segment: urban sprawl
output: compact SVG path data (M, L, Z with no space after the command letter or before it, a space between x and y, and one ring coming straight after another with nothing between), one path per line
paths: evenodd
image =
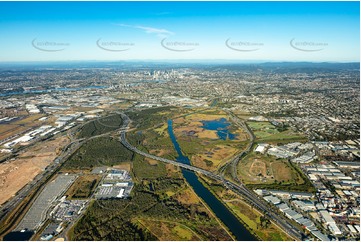
M289 162L307 178L314 188L313 192L291 191L257 187L252 189L255 195L264 200L271 209L299 227L306 235L305 240L358 240L360 236L360 85L358 65L325 67L308 65L302 66L281 64L239 65L177 65L136 63L138 64L105 65L96 67L69 67L47 68L40 67L18 69L0 68L0 128L0 157L2 161L0 165L0 191L6 191L11 172L7 169L21 169L9 166L30 149L43 142L61 137L68 137L71 142L57 149L63 150L62 156L54 157L39 170L31 174L17 189L2 200L0 218L3 218L45 180L44 187L38 194L21 220L12 231L40 231L38 239L49 240L61 236L77 222L85 212L90 203L106 199L130 199L134 184L130 169L94 165L88 175L96 178L91 186L92 193L85 198L70 197L72 188L84 174L78 171L71 170L59 174L55 177L50 176L71 156L71 150L81 147L82 139L75 139L75 130L88 122L122 110L143 110L158 107L172 107L202 109L213 108L234 113L244 113L246 123L255 134L256 140L250 151L261 156ZM258 135L274 131L281 132L285 130L303 135L303 139L284 142L264 139L258 142ZM261 172L253 178L256 184L266 183L273 175L267 170L267 176Z

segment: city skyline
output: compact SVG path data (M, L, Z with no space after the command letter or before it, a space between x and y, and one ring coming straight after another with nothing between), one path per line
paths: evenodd
M282 61L339 62L359 62L359 2L182 2L40 2L36 3L18 2L0 2L0 33L3 37L0 41L2 48L0 55L0 62L55 61L83 61L152 60L156 61L169 60L214 60L249 62Z

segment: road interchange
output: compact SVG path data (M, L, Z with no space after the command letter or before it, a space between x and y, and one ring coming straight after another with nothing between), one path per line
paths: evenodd
M279 227L293 238L296 240L301 240L304 234L291 224L285 218L274 212L272 210L264 201L253 192L246 187L238 180L235 181L239 182L239 185L225 178L222 173L218 174L190 165L181 163L180 162L149 154L140 150L129 143L126 138L126 133L129 129L129 125L131 121L125 113L116 112L122 116L123 124L122 126L118 131L120 135L120 142L128 149L142 156L163 162L175 165L180 167L206 176L218 181L224 185L224 186L238 194L253 207L261 211L266 215ZM102 134L86 139L78 139L74 140L65 147L61 156L57 158L53 167L47 168L46 174L53 173L56 168L60 165L76 150L86 141L98 137L103 136L108 134ZM13 199L6 208L13 207L31 190L31 186L16 196L19 199ZM229 163L234 168L245 153L249 152L252 146L251 144L249 147ZM6 212L3 215L7 213L9 209L3 209L2 212ZM252 139L252 145L254 140ZM38 182L34 182L35 185Z
M244 199L252 206L263 212L266 215L279 227L290 236L296 240L301 240L304 238L304 234L297 228L288 222L287 219L276 213L259 197L253 192L246 187L240 182L237 184L224 178L222 174L215 174L212 172L190 165L181 163L177 161L172 160L150 154L142 151L132 145L127 141L126 136L129 126L131 120L129 118L125 113L120 113L123 120L123 125L120 131L120 142L128 149L138 154L148 158L167 163L204 175L221 182L224 186L238 194ZM235 166L244 153L250 151L251 145L248 150L244 151L236 157L237 161L233 160L231 164ZM252 141L253 144L253 138Z

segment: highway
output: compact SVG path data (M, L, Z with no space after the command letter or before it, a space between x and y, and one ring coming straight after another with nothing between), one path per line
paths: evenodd
M238 177L237 170L238 164L242 157L246 155L251 149L254 143L255 137L252 131L245 122L241 120L231 112L227 110L223 110L228 113L233 121L234 122L245 130L250 138L250 142L247 146L246 149L236 156L230 161L228 162L220 168L219 169L219 173L224 176L224 173L229 166L231 166L231 173L233 180L238 182L241 183L241 182Z
M126 138L126 131L127 133L131 121L127 115L119 112L123 120L123 125L118 131L120 135L120 142L128 149L140 155L156 160L178 166L185 169L199 173L221 182L224 186L242 196L249 204L268 215L271 220L293 238L300 241L303 237L303 233L286 221L287 220L278 214L274 213L269 206L265 203L263 199L258 196L247 188L241 183L237 184L224 178L222 174L215 174L209 171L196 167L153 155L142 151L131 145ZM64 161L68 159L72 153L76 150L85 142L90 139L106 135L106 134L96 136L85 139L80 139L74 140L65 147L61 156L56 159L52 165L48 166L45 172L37 177L36 179L25 187L12 199L1 208L0 218L4 218L6 214L14 208L22 199L26 197L35 186L42 180L49 175L54 173ZM236 168L239 159L251 149L254 138L253 133L251 136L251 143L246 150L245 150L239 155L237 161L235 158L230 164Z
M13 198L9 200L1 206L0 216L0 220L4 219L8 213L12 211L21 203L23 199L30 195L31 192L35 189L41 190L40 187L44 186L46 180L55 172L56 172L63 162L67 160L73 152L79 148L83 144L82 140L75 140L68 144L63 150L61 155L55 159L53 163L52 163L46 168L44 172L36 176L33 181L29 183L20 190L18 192ZM38 196L35 195L34 199Z
M242 183L238 184L232 182L224 178L222 175L218 174L218 175L206 170L196 167L153 155L142 151L138 149L129 143L126 138L126 134L130 120L128 116L123 113L120 113L122 117L123 121L123 125L120 131L120 142L128 149L138 154L148 158L178 166L182 168L202 174L219 181L225 186L240 195L250 204L254 207L261 211L265 214L277 225L284 231L296 240L302 240L304 234L287 221L287 219L272 211L272 209L265 203L263 199L259 197L253 192L246 188ZM241 153L248 152L252 145L250 145L247 152L247 149ZM254 137L252 133L253 138L251 143L253 144Z
M13 211L22 201L24 199L31 194L34 189L42 190L40 188L44 185L47 179L58 170L65 161L77 150L87 141L93 139L103 136L109 135L109 133L106 133L88 138L75 139L70 130L68 132L68 138L72 141L64 147L61 154L56 158L54 160L51 164L46 167L44 172L38 175L29 183L16 193L16 195L0 206L0 220L5 219L9 212ZM95 119L98 120L102 117ZM36 198L36 195L32 200ZM90 122L95 120L91 120Z

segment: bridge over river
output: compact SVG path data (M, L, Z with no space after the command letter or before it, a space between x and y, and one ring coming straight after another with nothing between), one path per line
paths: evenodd
M175 165L187 170L193 171L204 175L214 179L221 182L224 186L240 195L251 205L268 216L274 223L290 236L296 240L302 240L305 235L289 222L288 222L286 218L276 213L264 202L262 198L258 197L255 193L250 190L241 183L237 184L226 179L220 174L215 174L209 171L187 164L157 156L144 152L135 147L128 142L126 138L126 134L130 120L128 116L124 113L120 113L122 117L123 121L123 125L120 131L120 142L128 149L138 154L148 158L167 163Z

